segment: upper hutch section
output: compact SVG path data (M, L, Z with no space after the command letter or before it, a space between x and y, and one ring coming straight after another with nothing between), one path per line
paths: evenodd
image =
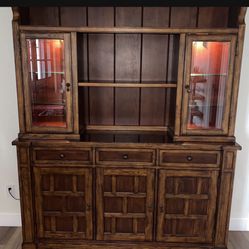
M115 7L24 7L14 11L14 27L17 52L16 62L22 69L22 75L18 79L20 127L22 137L52 137L80 137L84 140L89 140L93 137L102 139L110 136L101 132L112 132L111 142L117 141L114 134L118 131L124 132L121 137L137 137L131 142L144 141L139 134L145 132L155 135L162 135L158 141L199 141L206 139L212 141L235 141L233 137L239 78L239 74L243 43L245 8L233 7Z

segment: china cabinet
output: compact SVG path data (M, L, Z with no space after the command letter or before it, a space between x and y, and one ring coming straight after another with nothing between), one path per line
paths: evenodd
M31 7L13 8L13 25L20 132L13 144L17 146L17 151L21 199L23 235L23 249L57 249L115 248L208 249L226 249L233 180L237 151L241 148L236 142L234 131L245 26L244 20L246 7L153 7L147 6L125 7L120 6L92 7Z

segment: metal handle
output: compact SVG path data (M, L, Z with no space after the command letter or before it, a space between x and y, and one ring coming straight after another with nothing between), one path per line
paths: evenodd
M190 161L194 160L193 159L193 157L191 156L187 156L187 160Z
M70 91L70 88L71 84L70 83L66 83L66 90L69 91Z
M61 159L62 159L66 156L62 153L59 155Z
M128 155L126 154L124 154L123 157L124 160L127 160L128 159Z
M191 90L190 85L185 85L185 89L186 89L188 93L191 93Z

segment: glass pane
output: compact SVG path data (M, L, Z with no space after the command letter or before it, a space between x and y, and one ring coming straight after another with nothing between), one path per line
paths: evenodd
M230 48L230 42L202 41L194 41L192 44L192 54L190 78L190 88L188 108L188 120L187 129L203 129L218 130L222 129L222 122L223 118L226 87L228 75Z
M28 55L29 80L29 84L31 92L32 116L32 126L55 127L66 127L66 107L65 80L64 51L64 41L59 39L27 39Z

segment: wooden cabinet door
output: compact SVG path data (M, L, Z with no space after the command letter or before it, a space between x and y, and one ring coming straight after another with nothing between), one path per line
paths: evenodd
M236 35L225 35L221 36L213 35L204 36L196 35L191 35L187 37L185 74L184 77L183 101L182 126L182 134L187 135L224 135L228 133L229 119L229 111L230 107L233 77L233 72L236 44Z
M212 242L213 238L214 218L216 208L217 186L218 171L184 171L160 170L159 177L158 204L157 233L157 241L174 242L205 242L207 243Z
M154 193L154 170L150 169L113 169L109 168L105 169L99 168L97 171L97 200L96 204L97 214L97 240L119 240L142 241L152 241Z
M36 214L37 232L39 238L59 238L63 239L67 238L72 239L92 239L92 169L81 169L53 168L38 167L34 169L35 183L35 192Z
M72 111L72 90L73 90L71 70L71 47L70 34L63 33L53 34L46 34L22 33L21 36L22 49L23 65L24 91L25 98L26 126L27 132L50 132L59 133L72 132L73 128Z

